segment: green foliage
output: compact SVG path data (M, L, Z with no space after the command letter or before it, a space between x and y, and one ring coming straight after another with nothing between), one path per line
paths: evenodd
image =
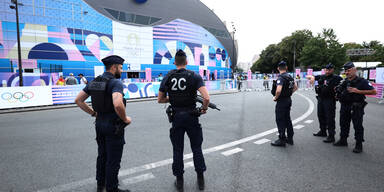
M270 45L264 50L262 52L258 61L254 63L251 69L253 71L259 71L263 73L269 73L276 69L277 63L283 60L287 62L290 71L293 71L294 53L296 54L295 65L296 67L305 68L312 68L315 70L321 70L326 64L331 63L335 65L337 69L341 68L344 63L349 59L346 54L346 50L352 48L361 48L365 47L362 45L351 43L343 45L338 42L337 35L333 29L324 29L321 33L314 37L310 30L300 30L296 31L289 36L282 39L282 41L277 44ZM368 43L364 46L370 46L379 47L381 44L377 42ZM381 55L381 51L376 54Z

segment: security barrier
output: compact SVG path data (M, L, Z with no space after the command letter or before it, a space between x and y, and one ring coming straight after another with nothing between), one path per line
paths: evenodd
M242 91L267 91L272 89L273 80L267 80L260 79L256 80L248 80L236 81L236 86L241 92ZM310 84L309 80L304 79L302 80L295 80L296 83L299 89L306 90L311 90L315 87L314 86ZM239 89L239 85L240 85L240 89Z
M50 105L67 104L74 103L74 101L79 92L86 86L84 85L72 85L70 86L36 86L14 87L0 87L0 109L4 109L25 107L29 107ZM160 82L132 82L130 83L124 83L124 98L129 99L156 97L160 86ZM209 91L218 91L231 90L236 89L236 84L234 80L224 80L220 81L209 81L205 82L206 85ZM86 101L89 102L90 98Z

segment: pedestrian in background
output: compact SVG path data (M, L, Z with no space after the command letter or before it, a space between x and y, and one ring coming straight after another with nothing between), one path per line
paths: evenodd
M78 84L77 80L74 76L73 73L70 73L68 77L67 77L65 81L66 83L66 85L77 85Z
M58 80L57 79L56 85L60 86L64 86L65 84L65 80L61 74Z
M88 82L86 78L85 78L83 74L80 74L78 75L80 79L80 84L88 84Z

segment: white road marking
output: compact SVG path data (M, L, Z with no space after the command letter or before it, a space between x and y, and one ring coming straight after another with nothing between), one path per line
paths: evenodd
M245 151L243 149L239 148L235 148L227 151L222 152L221 154L225 156L229 156L240 152Z
M266 136L277 132L277 127L272 129L268 130L258 134L250 136L245 138L221 145L203 150L203 154L207 154L229 148L254 140L259 139ZM39 190L36 192L59 192L70 191L79 187L96 183L96 182L93 176L92 178L88 178L83 180L77 181L70 183L56 186L46 189ZM168 165L173 162L172 158L152 163L124 170L120 170L119 177L122 177L141 172ZM294 93L300 96L307 100L309 107L305 113L296 119L292 121L292 124L296 124L300 122L309 117L314 110L314 104L312 100L305 96L299 93ZM192 153L184 155L184 160L191 159L193 155Z
M268 139L264 139L266 138L258 140L255 142L254 141L255 144L260 145L271 141Z
M307 120L303 123L309 124L313 122L313 120Z
M305 127L304 125L297 125L292 128L296 129L301 129Z
M194 167L194 165L193 161L189 161L191 162L184 163L184 168L186 169Z
M140 176L133 177L126 179L125 179L121 182L126 185L128 185L141 182L151 179L155 178L155 176L151 173L147 173L149 174L138 175Z

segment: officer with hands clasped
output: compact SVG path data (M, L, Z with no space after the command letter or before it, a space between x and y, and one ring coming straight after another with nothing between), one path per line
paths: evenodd
M175 185L178 190L183 190L183 182L184 164L183 160L184 138L185 131L189 138L192 151L195 170L197 173L197 182L200 190L204 190L205 185L203 172L206 171L206 167L204 157L202 151L202 146L203 138L202 129L198 118L200 114L204 114L207 112L209 103L209 94L200 75L186 69L187 63L186 53L180 50L176 52L175 60L176 70L173 70L168 73L163 80L160 86L158 97L158 103L170 103L169 113L171 113L170 121L172 121L172 127L170 130L170 138L173 148L173 162L172 166L173 174L176 178ZM203 98L203 106L196 111L196 101L197 91L199 91Z
M325 75L320 75L314 76L308 75L306 79L310 79L311 84L314 84L315 81L317 81L317 85L315 86L315 90L317 94L317 113L320 126L319 132L313 134L314 136L323 137L327 137L324 141L326 143L331 143L335 142L335 118L336 104L335 91L335 87L339 85L342 80L341 76L334 75L334 67L331 63L325 66ZM327 136L327 129L328 131L328 137Z
M350 123L352 119L355 135L356 144L353 150L354 153L360 153L364 150L362 144L364 141L364 132L363 123L364 109L367 104L365 95L375 95L376 91L372 85L365 79L358 77L356 73L357 71L353 63L350 62L344 65L344 69L347 77L336 89L336 95L341 104L340 115L340 126L341 130L340 135L340 140L333 145L338 146L348 146L347 139L349 135Z
M298 89L296 84L291 76L287 72L287 66L286 62L282 61L278 65L278 69L280 74L277 80L273 84L271 92L274 97L272 98L276 103L277 101L275 109L276 122L278 129L279 135L279 139L271 143L272 146L276 146L283 147L287 144L294 145L293 138L294 132L292 123L290 115L291 106L292 104L291 95ZM287 137L285 132L287 131Z
M98 146L98 152L96 172L97 188L97 192L102 192L105 187L107 192L129 192L129 190L123 190L118 188L118 174L123 151L123 147L125 143L124 134L124 129L120 129L122 123L124 127L131 123L131 117L126 116L125 107L125 102L122 83L119 79L121 76L124 59L116 55L112 55L102 59L107 71L97 77L84 88L78 95L75 101L76 103L82 110L96 118L96 139ZM92 109L84 101L91 95L92 103Z

